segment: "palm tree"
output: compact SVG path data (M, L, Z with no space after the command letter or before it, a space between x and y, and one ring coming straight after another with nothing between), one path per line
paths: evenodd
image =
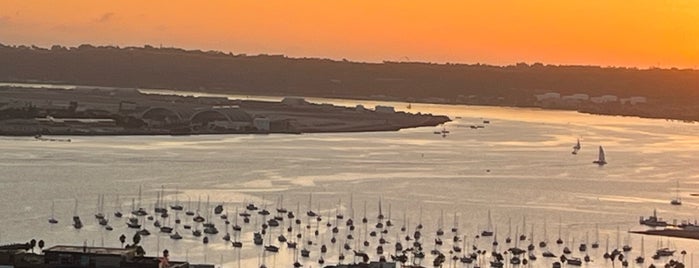
M134 245L133 243L134 246L139 244L141 240L141 235L138 233L136 233L133 237L133 241Z
M40 250L42 250L43 253L43 247L45 246L45 242L43 240L39 240L38 242L38 246Z
M119 238L119 239L121 243L121 246L123 249L124 245L124 244L126 240L126 237L123 233Z
M146 253L142 246L137 246L136 249L136 255L139 256L145 256Z
M34 253L34 247L36 247L36 245L37 241L34 239L33 238L30 242L30 245L32 253Z

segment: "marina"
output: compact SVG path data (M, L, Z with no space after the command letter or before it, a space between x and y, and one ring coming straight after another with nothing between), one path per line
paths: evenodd
M618 230L644 231L650 227L641 225L638 219L656 209L663 218L694 221L696 206L693 158L699 146L692 136L699 128L693 124L658 120L584 115L571 112L485 107L411 104L413 112L446 114L457 119L443 127L409 129L387 133L345 133L290 135L70 137L71 142L41 143L0 139L2 146L3 186L0 201L17 205L2 207L0 244L41 238L51 245L58 244L122 247L118 238L122 233L130 240L138 231L142 236L141 245L149 255L168 249L173 260L238 267L290 267L297 262L304 267L322 267L364 260L395 262L433 267L436 261L444 267L495 267L501 257L502 267L553 267L567 247L569 252L563 265L590 267L613 267L613 262L604 256L618 250L630 261L645 255L645 263L633 267L661 266L673 259L688 263L699 248L696 240L641 235ZM572 156L570 147L576 136L585 136L585 146ZM597 147L604 145L605 166L591 165L591 159L600 159ZM484 121L490 121L487 127L474 131L467 126ZM667 200L681 196L683 206L672 206ZM111 232L95 216L100 213L108 220ZM5 189L17 189L33 193L24 197ZM344 105L357 101L319 100ZM449 128L446 137L431 134ZM674 250L673 256L650 257ZM415 251L417 232L422 251ZM586 244L601 240L598 249ZM677 178L682 178L682 189L676 187ZM627 240L632 250L623 252ZM161 231L163 227L172 227L171 233ZM645 252L641 253L641 241L645 241ZM57 224L46 221L53 216Z

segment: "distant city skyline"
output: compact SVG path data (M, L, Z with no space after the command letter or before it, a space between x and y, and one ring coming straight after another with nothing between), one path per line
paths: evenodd
M4 0L0 4L0 43L12 45L35 45L46 47L53 45L76 46L82 44L130 46L152 45L251 54L282 54L292 57L308 57L369 62L394 61L412 61L446 63L476 63L507 65L522 62L532 63L613 66L646 68L657 67L699 68L699 1L563 1L545 0L523 1L374 1L366 0L344 1L205 1L103 1L69 0L58 2Z

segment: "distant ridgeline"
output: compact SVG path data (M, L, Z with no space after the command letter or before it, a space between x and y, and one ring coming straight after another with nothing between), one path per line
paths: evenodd
M364 63L308 58L290 58L280 55L264 55L250 56L214 51L185 50L174 48L94 46L84 45L74 48L55 46L49 49L32 46L0 46L0 81L13 82L33 82L122 87L161 88L220 93L266 95L331 97L421 102L555 108L594 113L688 120L699 120L699 70L607 68L592 66L559 66L521 63L509 66L494 66L478 64L439 64L407 62Z

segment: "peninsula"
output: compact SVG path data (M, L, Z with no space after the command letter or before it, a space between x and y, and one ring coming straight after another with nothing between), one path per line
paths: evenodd
M280 102L233 100L223 97L198 97L174 95L145 94L136 89L95 87L77 87L69 89L13 87L0 87L0 135L36 135L38 139L42 135L178 135L201 134L288 133L345 132L374 131L393 131L405 128L439 125L449 121L449 117L426 114L414 114L396 111L390 106L365 107L360 105L349 107L310 103L299 97L287 97Z

